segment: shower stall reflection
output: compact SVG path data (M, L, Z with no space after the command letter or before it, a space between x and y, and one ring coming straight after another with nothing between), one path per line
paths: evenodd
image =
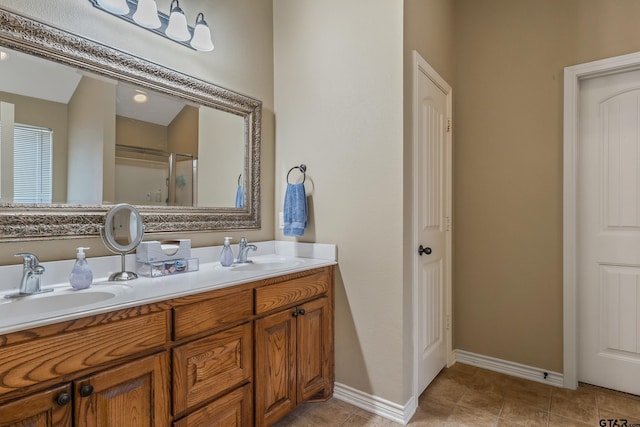
M115 203L127 203L135 205L174 206L196 206L195 193L195 181L197 170L197 159L193 155L167 152L152 149L116 144L115 167Z

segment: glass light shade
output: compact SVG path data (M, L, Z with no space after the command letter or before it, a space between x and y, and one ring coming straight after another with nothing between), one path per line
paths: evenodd
M204 15L201 13L199 13L196 19L196 23L194 31L193 37L190 43L193 48L199 51L212 51L214 48L211 38L211 34L208 25L204 19Z
M188 29L186 18L182 10L178 5L174 8L172 7L169 19L169 23L165 32L168 37L175 40L180 41L186 41L190 39L191 35Z
M138 24L146 28L158 28L161 26L161 22L158 16L157 6L155 0L139 0L136 11L133 16L134 21Z
M97 0L98 5L108 12L119 15L124 15L129 13L129 8L126 0Z

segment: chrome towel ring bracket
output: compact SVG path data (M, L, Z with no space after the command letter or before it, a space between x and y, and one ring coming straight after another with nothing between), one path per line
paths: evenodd
M306 180L306 172L307 168L305 164L300 164L299 166L295 166L290 169L287 174L287 179L286 177L287 184L290 184L289 179L289 177L291 173L294 169L299 169L303 175L303 179L302 183L304 183Z

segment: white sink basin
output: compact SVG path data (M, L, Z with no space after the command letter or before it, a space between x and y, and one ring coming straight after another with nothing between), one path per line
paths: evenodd
M302 263L298 261L286 260L278 260L268 261L257 261L246 263L234 265L231 270L250 271L264 271L280 269L292 268Z
M68 290L56 290L52 292L12 299L5 299L0 302L0 316L4 317L19 316L34 313L52 312L66 310L75 310L82 309L82 307L104 301L114 297L119 293L113 290L95 290L90 288L87 290L78 291Z

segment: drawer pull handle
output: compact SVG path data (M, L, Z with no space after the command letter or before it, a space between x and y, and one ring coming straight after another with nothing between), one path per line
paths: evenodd
M64 406L70 402L71 401L71 397L70 393L68 393L64 392L57 396L56 402L58 406Z
M299 312L295 311L292 313L292 317L298 317L298 313Z
M300 315L304 315L306 313L305 309L300 309L299 312Z
M89 385L83 385L80 389L80 396L82 397L86 397L90 396L93 392L94 389L93 386Z

